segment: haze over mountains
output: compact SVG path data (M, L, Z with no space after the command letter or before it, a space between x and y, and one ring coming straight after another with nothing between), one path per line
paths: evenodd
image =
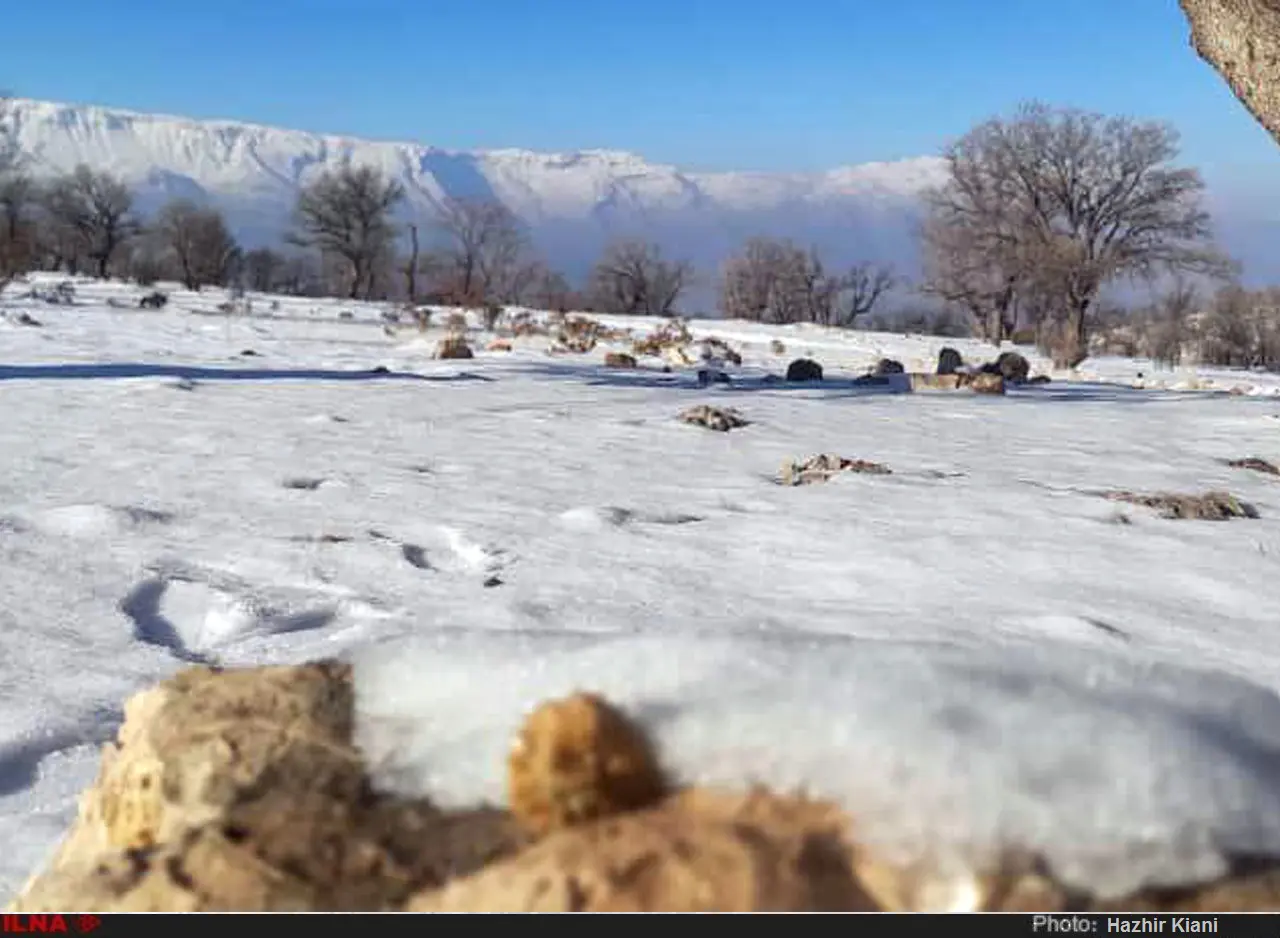
M376 165L402 182L408 192L405 214L425 222L445 196L499 199L528 225L532 237L551 263L575 278L585 272L609 237L636 234L659 242L668 254L693 260L704 277L695 303L712 303L711 281L719 262L745 238L758 234L784 236L817 246L834 263L858 259L892 262L909 275L917 269L914 233L920 190L941 180L944 164L934 156L837 168L822 173L684 172L672 166L649 163L638 155L608 149L542 154L524 150L448 151L421 144L371 141L221 120L197 120L103 107L17 99L8 118L36 174L65 171L82 162L117 174L135 190L142 210L149 212L172 197L189 197L221 207L238 237L248 245L275 244L288 228L298 186L345 160ZM1223 245L1246 263L1246 277L1256 282L1280 274L1280 260L1270 255L1280 229L1280 214L1253 206L1247 217L1218 209L1215 218Z

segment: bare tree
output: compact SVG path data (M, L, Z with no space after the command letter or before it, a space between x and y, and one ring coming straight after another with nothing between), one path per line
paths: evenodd
M375 264L395 239L396 230L392 220L393 212L404 199L404 188L397 181L388 179L375 167L348 165L322 174L299 193L295 211L298 231L289 238L294 244L315 248L328 257L341 259L348 269L347 293L352 299L370 293Z
M323 295L323 277L319 257L310 253L295 253L281 257L281 263L274 288L293 296L316 296Z
M778 321L778 299L788 260L787 243L763 238L752 238L745 244L741 253L726 260L722 268L719 295L719 309L726 318L753 321Z
M1230 267L1210 246L1209 218L1200 205L1204 186L1196 170L1168 166L1178 153L1176 132L1167 125L1031 104L1022 105L1011 119L996 118L977 126L947 150L948 181L928 194L924 244L931 262L930 286L942 296L981 297L984 312L1010 308L1019 290L1034 288L1056 297L1061 319L1055 356L1059 364L1073 365L1086 358L1088 317L1102 287L1120 278L1152 278L1164 271L1222 273Z
M508 293L515 270L526 262L528 243L519 219L501 203L494 201L447 198L440 204L435 226L444 243L435 260L436 293L443 293L460 305L478 306L488 301L505 299L497 294Z
M896 281L889 267L863 263L855 264L843 273L830 272L815 249L805 250L787 240L755 238L748 241L740 254L729 259L722 269L719 306L726 317L778 323L810 322L830 326L851 326L858 317L868 314Z
M12 278L31 268L36 250L36 236L32 211L38 201L38 187L27 171L18 140L7 120L9 108L7 99L0 98L0 291Z
M592 307L600 312L658 316L673 316L680 295L692 282L693 268L687 261L666 261L657 245L628 238L609 245L593 270L590 278L589 297Z
M162 237L154 230L149 230L133 240L119 253L123 256L112 266L122 270L124 276L142 286L150 286L161 280L175 278L176 262L172 252Z
M1214 296L1206 315L1198 325L1198 358L1201 363L1214 366L1247 367L1255 364L1256 352L1253 299L1249 291L1238 285L1233 284L1220 289Z
M1185 345L1191 337L1192 317L1196 311L1199 301L1198 291L1186 278L1178 277L1158 298L1148 314L1146 326L1146 351L1155 363L1173 367L1181 363Z
M56 237L81 253L93 263L96 276L105 279L117 251L143 229L133 212L133 196L122 181L108 173L95 171L83 163L70 173L54 180L45 192L44 209L59 232Z
M189 200L176 200L165 205L161 210L155 223L156 234L173 254L185 286L191 290L198 290L205 285L225 285L240 251L221 213L215 209L200 206Z
M416 304L418 296L418 275L420 271L420 255L419 230L417 224L409 224L408 229L411 248L410 256L405 260L403 271L405 278L407 303Z
M897 286L898 280L891 266L859 262L847 270L841 282L842 315L840 325L853 325L856 319L872 312L887 292Z
M534 281L530 288L528 300L531 305L540 309L562 312L567 312L579 301L567 279L562 273L543 266L538 272Z
M282 274L287 264L287 259L277 251L266 247L252 249L244 254L242 265L247 287L251 290L263 293L274 292L280 284Z

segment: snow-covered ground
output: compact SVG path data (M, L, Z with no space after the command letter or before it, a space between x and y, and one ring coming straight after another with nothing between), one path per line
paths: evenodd
M22 299L15 284L0 308L0 844L0 897L13 892L66 828L127 695L194 659L236 665L346 655L357 663L361 740L386 785L430 793L446 804L502 799L503 754L526 706L576 688L601 691L649 720L674 771L689 781L797 785L843 800L861 821L860 836L909 854L925 842L973 854L1010 841L1045 851L1062 876L1109 891L1219 871L1221 851L1280 853L1280 479L1225 467L1222 459L1280 456L1280 379L1211 371L1156 375L1148 362L1090 361L1081 376L996 397L954 393L883 394L847 382L884 354L927 369L946 340L714 322L693 324L738 346L746 358L735 386L699 389L691 372L604 370L603 347L587 356L547 356L545 338L463 362L430 359L441 330L385 332L377 305L258 297L253 316L217 314L221 295L176 293L168 310L139 311L137 287L81 282L71 308ZM1085 493L1100 488L1197 492L1224 487L1258 507L1261 518L1223 523L1173 521ZM826 452L887 463L893 475L852 475L795 489L770 482L784 459ZM736 406L752 424L724 435L677 422L676 413L697 402ZM823 386L786 387L759 380L806 353L828 369ZM1251 388L1251 395L1134 389L1137 373L1170 387ZM951 342L969 357L991 357L972 342Z

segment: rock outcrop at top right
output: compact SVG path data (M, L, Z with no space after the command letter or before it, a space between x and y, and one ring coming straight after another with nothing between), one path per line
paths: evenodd
M1276 141L1280 143L1280 0L1178 0L1191 28L1191 43L1197 53L1223 77L1236 96Z

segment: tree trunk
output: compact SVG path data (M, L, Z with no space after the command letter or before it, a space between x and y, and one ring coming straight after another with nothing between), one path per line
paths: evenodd
M1054 355L1056 367L1074 369L1088 357L1088 343L1087 314L1092 302L1092 297L1073 299L1069 305L1067 319L1062 328L1058 347Z
M412 306L417 304L417 273L419 258L419 246L418 229L416 225L410 225L409 229L411 244L411 255L405 270L408 301Z
M351 258L352 269L351 284L348 296L350 300L355 300L359 299L361 288L363 285L365 278L364 266L359 258Z

